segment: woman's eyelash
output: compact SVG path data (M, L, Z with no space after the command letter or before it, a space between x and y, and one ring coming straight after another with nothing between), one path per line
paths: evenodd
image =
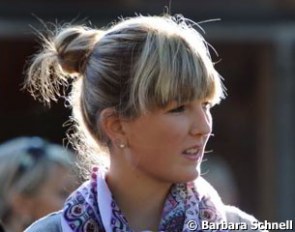
M185 110L185 106L184 105L180 105L182 106L179 106L168 111L171 113L176 113L183 112Z
M186 108L186 105L179 105L181 106L177 106L168 111L170 113L177 113L184 112ZM209 101L205 101L207 102L202 103L203 108L206 110L210 110L212 107L212 103Z

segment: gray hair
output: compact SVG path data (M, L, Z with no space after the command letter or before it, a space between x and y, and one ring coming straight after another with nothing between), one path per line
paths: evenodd
M118 23L105 30L100 30L79 26L71 26L58 29L54 36L47 38L43 37L43 48L40 53L35 56L29 69L25 85L34 96L48 104L51 100L56 101L60 94L60 86L67 86L69 80L73 79L71 92L67 98L69 104L73 111L72 119L74 132L68 134L77 149L81 151L86 160L92 160L95 156L90 155L88 158L85 149L93 148L97 144L101 148L107 148L110 143L109 139L101 129L100 120L100 114L104 108L113 107L122 118L133 119L146 112L166 105L173 100L182 103L195 99L208 99L212 105L219 103L224 96L224 91L220 76L215 69L208 50L208 44L195 28L196 24L180 16L163 15L165 16L138 16L127 19L123 19Z
M51 144L38 137L20 137L8 141L0 145L0 220L3 219L9 215L10 205L9 207L10 198L15 193L17 193L32 197L39 192L38 191L47 178L52 166L57 165L68 168L70 170L73 168L74 162L73 154L59 145Z

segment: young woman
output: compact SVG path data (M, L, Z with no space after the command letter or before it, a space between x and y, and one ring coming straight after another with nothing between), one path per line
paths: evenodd
M0 222L2 221L7 232L21 232L33 222L49 213L53 212L62 208L64 202L77 185L73 172L74 162L72 153L66 150L61 146L49 143L38 137L20 137L8 141L0 145Z
M51 100L56 101L59 95L61 86L73 85L67 100L73 111L73 133L68 135L89 168L89 179L68 198L62 210L34 224L27 231L161 231L198 231L204 229L204 222L209 222L216 226L226 222L241 222L250 226L255 219L235 208L224 205L216 192L200 175L200 167L207 142L212 132L212 118L209 110L225 96L219 74L215 70L208 51L208 45L201 35L194 29L194 24L181 16L140 16L122 20L105 31L78 26L62 28L52 37L44 38L43 49L34 59L29 69L25 85L35 97L49 104ZM109 162L103 166L99 161L102 151L108 154ZM228 229L219 227L220 232Z

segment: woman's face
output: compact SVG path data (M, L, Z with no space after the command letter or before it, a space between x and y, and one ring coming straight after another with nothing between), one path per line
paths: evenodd
M195 100L179 106L176 102L171 102L167 107L145 114L134 120L122 123L126 134L128 146L125 153L126 159L137 170L144 174L162 181L175 183L176 182L186 182L194 179L199 176L200 166L203 156L205 147L212 130L212 118L210 112L210 104L206 101Z

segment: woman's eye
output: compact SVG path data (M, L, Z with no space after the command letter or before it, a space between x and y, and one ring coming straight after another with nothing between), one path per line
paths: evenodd
M184 105L180 105L182 106L179 106L168 111L171 113L179 113L184 111L185 110L185 106Z

